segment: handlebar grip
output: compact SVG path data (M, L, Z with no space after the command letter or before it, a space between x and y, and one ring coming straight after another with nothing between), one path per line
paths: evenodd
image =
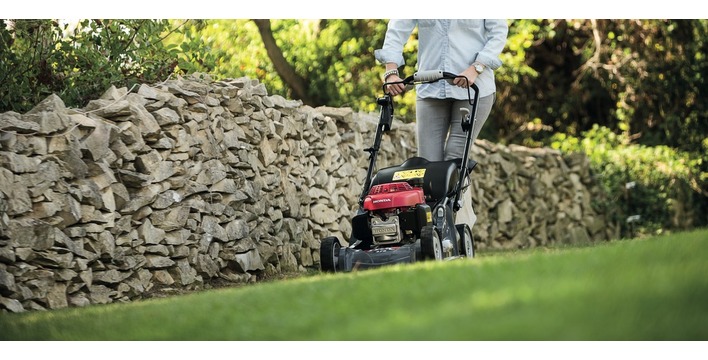
M443 78L443 71L441 70L425 70L427 71L423 71L417 72L413 75L414 81L419 82L435 81Z

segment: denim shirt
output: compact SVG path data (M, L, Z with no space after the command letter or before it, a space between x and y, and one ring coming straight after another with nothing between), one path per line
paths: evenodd
M394 19L389 21L382 49L375 50L375 58L382 63L396 63L399 67L404 65L403 48L414 28L418 25L418 54L417 71L438 70L458 74L465 70L476 61L484 64L487 68L474 80L480 91L480 97L488 96L495 92L494 70L503 65L499 57L505 46L508 32L507 20L500 19ZM467 89L461 88L443 81L417 85L417 96L421 98L441 98L468 99Z

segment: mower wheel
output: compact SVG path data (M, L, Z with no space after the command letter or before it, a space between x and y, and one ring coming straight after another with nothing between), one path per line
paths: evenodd
M440 236L437 229L431 225L425 225L421 230L421 251L423 260L442 260L442 245L440 240Z
M336 237L333 236L324 238L321 242L320 249L320 261L322 270L328 272L337 272L337 268L340 249L341 249L341 245Z
M468 224L456 224L456 230L457 230L461 240L461 245L462 245L460 250L462 255L466 257L473 258L474 256L474 242L472 232Z

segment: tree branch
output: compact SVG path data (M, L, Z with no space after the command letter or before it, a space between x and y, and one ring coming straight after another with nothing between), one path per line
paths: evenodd
M315 106L314 101L307 95L307 81L295 71L295 70L288 62L283 55L282 50L278 47L273 35L269 19L252 19L257 26L268 55L272 62L276 71L283 81L292 89L294 98L302 100L305 105Z

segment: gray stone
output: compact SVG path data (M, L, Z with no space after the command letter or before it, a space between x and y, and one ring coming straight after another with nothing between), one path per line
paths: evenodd
M125 255L120 259L115 261L115 263L119 268L121 270L139 270L142 266L146 264L146 257L141 254L139 255Z
M323 225L334 223L338 218L338 213L334 210L326 205L321 203L317 203L311 207L310 211L311 215L311 220L318 224Z
M111 192L113 196L113 202L115 206L115 210L119 211L123 209L126 204L130 202L130 195L127 189L123 183L118 182L110 184Z
M190 230L186 229L179 229L171 232L167 232L165 236L165 243L169 245L180 245L187 244L192 234Z
M79 129L82 130L81 141L81 145L90 160L97 161L108 156L116 156L110 152L109 145L110 141L111 127L112 126L103 121L78 114L73 114L69 116L73 122L79 124Z
M150 217L155 227L157 227L167 232L175 231L184 227L185 226L190 213L190 208L187 206L181 206L177 207L174 207L159 211L155 211Z
M25 218L25 219L10 220L9 228L11 236L11 244L15 247L23 247L30 248L34 250L47 250L53 246L56 239L65 235L59 230L45 223L35 222L34 220Z
M578 226L574 226L570 228L569 237L569 242L572 244L585 244L591 242L591 238L588 234L587 230L585 228Z
M156 255L167 256L166 257L170 255L170 252L167 246L163 245L150 245L146 247L145 253L148 254L152 254Z
M152 203L152 208L157 209L164 209L169 207L176 203L181 202L182 198L180 194L176 191L172 190L167 191L162 193L158 195L157 199Z
M176 263L168 257L163 256L151 255L145 255L146 262L145 267L148 269L154 269L167 268L172 266Z
M36 256L36 260L33 262L48 268L65 269L71 267L71 263L73 259L73 253L63 253L63 254L51 252L43 251L38 251L40 252L35 252Z
M246 253L235 254L233 259L238 265L240 270L244 272L262 270L264 270L264 266L261 259L257 249L254 249Z
M218 192L235 194L241 192L233 179L227 178L223 178L225 179L220 180L210 187L210 191L214 192Z
M40 125L36 122L23 120L22 115L16 112L8 111L10 112L0 113L0 133L15 132L21 134L32 134L36 133L40 131Z
M163 285L171 285L175 283L175 281L168 271L166 270L157 270L153 272L153 278L156 283Z
M159 163L163 161L162 157L158 151L153 150L147 153L139 155L135 158L135 167L137 171L141 173L150 175L155 171Z
M114 236L108 231L103 231L98 234L97 241L99 252L100 250L100 255L109 258L113 258L115 254L116 241Z
M74 124L67 115L65 105L61 98L55 94L51 94L22 117L23 121L33 122L39 124L39 134L52 134L60 131L64 131Z
M222 241L227 241L229 240L227 232L219 223L218 218L211 216L204 216L202 219L202 228L205 233L211 235L215 239Z
M152 225L151 221L147 218L138 228L138 235L140 239L144 240L146 244L158 244L165 239L165 230L156 227Z
M92 304L107 304L111 302L110 295L112 291L111 289L103 285L94 285L89 287L89 299Z
M135 211L154 202L157 197L162 191L162 187L158 184L149 184L151 185L141 186L137 191L130 194L130 200L121 210L121 214L130 214Z
M9 272L1 267L0 268L0 294L7 293L11 293L16 291L16 285L14 275Z
M183 122L182 118L177 112L172 109L168 108L162 108L152 113L154 116L158 124L163 127L168 125L177 124Z
M197 274L196 270L191 267L189 263L186 259L181 259L176 262L177 266L170 269L171 274L184 286L189 285L195 282Z
M63 283L55 283L49 290L47 294L47 304L49 309L57 309L64 308L68 307L67 288L67 284Z
M93 272L93 283L112 284L119 283L133 275L133 271L120 271L116 269L111 269L104 271L97 271Z
M130 107L131 114L130 117L130 121L137 124L139 130L143 137L147 139L156 138L159 136L161 130L160 126L155 118L142 104L138 104L135 100Z
M510 222L513 218L513 211L514 205L510 199L507 199L501 203L497 207L497 218L500 223L506 223Z
M196 180L199 184L208 185L212 185L224 179L227 175L226 170L223 164L217 160L210 160L206 162L205 161L203 169L198 175Z
M62 162L63 168L65 171L65 176L71 179L82 179L88 176L88 167L81 157L83 157L80 151L76 148L72 148L66 151L56 152L55 156Z
M219 266L214 259L207 255L203 254L199 254L197 257L196 268L199 274L205 274L210 278L218 276Z
M7 309L9 311L13 313L20 313L26 311L19 300L7 298L0 296L0 302L1 308Z
M24 155L20 154L16 154L11 152L0 151L0 164L17 174L24 173L33 173L38 171L41 160L36 157L31 157Z
M16 257L14 252L11 248L7 247L0 247L0 263L4 263L11 264L15 262L16 261Z
M23 183L14 180L17 178L10 170L4 168L0 168L0 195L5 194L3 195L9 199L7 201L3 200L1 195L0 198L0 205L4 204L6 213L12 216L26 213L32 211L32 201L27 187ZM3 210L1 206L0 210Z
M86 294L82 293L79 293L75 294L69 295L68 300L70 306L77 307L85 307L90 305L90 301Z
M49 200L54 201L60 204L62 210L55 214L62 219L59 225L63 227L67 227L76 224L80 220L82 216L81 209L81 205L74 197L69 194L57 194L57 198Z
M89 101L88 105L84 109L85 112L91 112L93 115L108 119L120 119L130 115L130 103L124 99L120 100L108 99L98 99Z
M61 210L61 207L57 204L53 202L38 202L33 204L32 215L36 218L41 219L51 217Z
M243 239L248 236L249 232L249 228L248 224L245 220L241 219L235 219L226 224L225 231L227 235L227 239L230 241Z

